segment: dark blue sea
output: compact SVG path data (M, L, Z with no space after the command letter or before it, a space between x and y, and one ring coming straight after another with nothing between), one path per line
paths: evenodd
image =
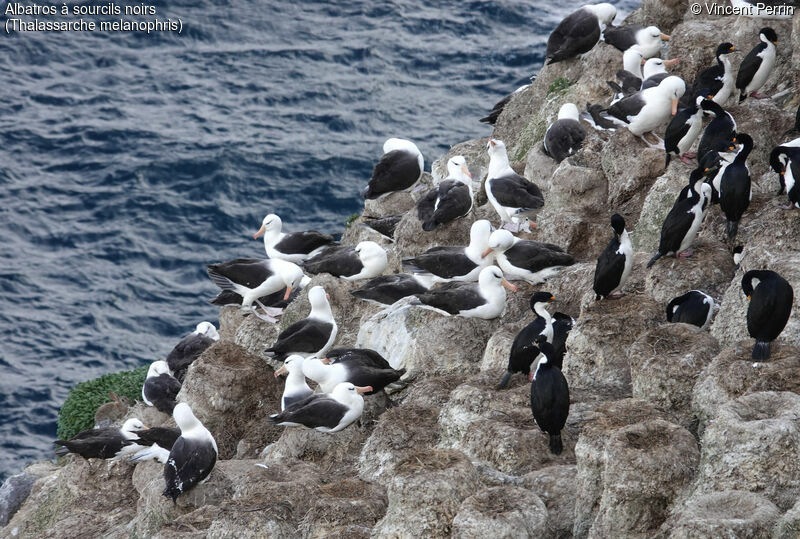
M414 139L429 164L456 142L490 134L491 128L477 121L500 98L527 81L541 66L547 36L560 19L585 1L542 3L529 0L488 1L286 2L183 1L154 3L155 17L84 17L88 20L182 20L183 33L79 32L29 32L0 36L0 288L0 481L34 459L50 458L59 407L75 383L163 358L177 341L201 320L216 321L218 309L207 302L217 292L206 276L204 264L231 258L263 256L263 243L251 238L266 213L278 212L288 230L313 228L339 234L346 218L363 207L359 195L388 136ZM639 2L626 0L619 11L622 16ZM70 20L57 15L39 20Z

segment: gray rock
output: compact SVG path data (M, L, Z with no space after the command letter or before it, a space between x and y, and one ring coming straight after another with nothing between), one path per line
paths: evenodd
M679 539L687 539L699 537L725 538L730 537L744 537L756 539L772 538L771 531L780 514L776 506L759 494L743 491L728 490L720 492L710 492L694 496L682 504L675 513L662 527L662 533L658 536Z
M358 469L359 477L366 481L374 481L383 484L388 483L397 463L414 451L434 448L439 440L438 431L438 422L439 408L420 407L404 403L404 405L390 409L379 418L374 430L364 444L359 457Z
M698 430L701 435L709 420L713 419L721 406L742 396L762 391L783 391L800 392L800 348L786 346L774 351L770 361L754 363L750 358L751 350L749 341L742 341L718 354L699 376L692 395L692 410L699 422Z
M439 419L441 447L457 449L463 452L473 460L507 474L522 474L547 465L568 463L573 457L574 438L568 430L563 431L564 452L558 456L551 454L548 447L549 437L535 425L530 409L530 384L512 385L501 391L494 389L498 381L497 375L481 374L455 389L451 394L449 402L443 407Z
M663 317L661 306L645 296L629 294L619 299L594 302L583 309L567 340L567 352L564 359L564 373L571 387L588 388L618 397L626 397L632 394L630 367L625 351L636 339L639 335L655 326Z
M702 371L719 351L719 345L708 333L688 324L677 323L673 324L663 324L643 334L632 344L628 351L633 387L633 397L647 401L672 415L674 420L687 429L694 430L696 420L693 415L691 406L693 390L697 379Z
M219 341L207 349L189 368L177 400L188 403L197 417L213 435L218 446L220 458L229 458L236 453L239 441L246 438L255 438L265 445L279 436L282 430L267 423L267 416L280 410L279 402L283 391L283 383L275 378L272 370L260 359L231 342Z
M800 536L800 500L794 505L794 506L781 516L773 531L772 537L776 539L791 539Z
M599 513L605 488L606 445L615 433L633 425L643 425L653 420L666 418L665 414L656 410L648 403L634 398L600 404L592 411L581 432L575 448L577 467L574 524L572 532L575 537L587 537ZM648 459L640 459L644 465ZM639 436L635 435L634 440Z
M397 308L398 304L391 308L382 310L363 322L358 332L356 346L373 349L381 353L394 368L405 368L411 378L426 375L477 372L486 341L499 324L498 319L488 320L443 315L428 309L419 307L409 307Z
M541 499L531 491L523 488L511 486L485 488L464 500L461 505L452 525L452 538L470 538L487 537L500 538L531 537L542 537L547 529L548 511Z
M706 426L701 443L703 450L695 494L724 490L744 490L761 494L783 510L788 510L800 496L800 428L797 419L800 414L800 395L795 393L766 391L743 396L720 407L716 415Z
M25 471L7 478L0 487L0 527L4 527L29 495L36 478Z
M436 537L448 537L451 533L453 519L456 515L463 500L477 492L480 487L480 477L476 469L462 453L452 450L424 450L411 453L397 464L388 489L388 507L385 515L375 526L372 533L374 537L406 537L413 536Z
M576 465L561 465L548 467L524 475L524 485L537 494L544 502L548 511L547 528L547 533L541 536L559 538L572 537L572 529L575 516L576 482L577 470Z

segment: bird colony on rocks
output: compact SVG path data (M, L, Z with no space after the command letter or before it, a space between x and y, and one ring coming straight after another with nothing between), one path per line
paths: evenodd
M57 443L57 454L115 461L114 465L88 467L79 459L29 469L41 478L9 527L34 536L42 519L62 536L79 528L67 518L82 503L92 534L248 536L609 537L798 537L800 522L800 330L793 288L800 284L800 142L799 138L800 18L694 15L686 2L646 2L622 24L615 27L616 8L608 3L584 6L561 21L547 40L547 63L535 79L499 101L482 121L495 126L491 137L456 144L426 172L424 156L412 141L389 137L365 187L365 210L337 242L328 232L296 231L270 205L257 233L265 245L229 261L209 261L208 276L219 287L220 329L205 321L150 368L141 398L119 425L102 425ZM53 492L67 500L54 510L58 523L40 511Z

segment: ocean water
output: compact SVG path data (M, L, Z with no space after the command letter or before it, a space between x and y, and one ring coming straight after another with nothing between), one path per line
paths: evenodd
M501 97L525 82L542 64L547 35L561 18L584 0L546 4L524 0L492 1L286 2L188 2L152 3L157 15L126 20L181 19L183 32L18 32L0 37L0 232L0 327L0 481L30 461L50 457L59 407L74 384L110 372L133 368L164 357L176 342L202 320L216 321L218 309L206 302L217 293L205 274L205 263L233 258L263 256L263 244L251 238L266 213L279 213L287 230L316 229L340 234L345 219L363 207L359 194L389 135L415 140L429 164L456 142L490 134L491 128L477 121ZM622 15L637 5L635 0L619 4ZM114 20L122 17L89 17L85 20ZM75 20L56 15L39 20Z

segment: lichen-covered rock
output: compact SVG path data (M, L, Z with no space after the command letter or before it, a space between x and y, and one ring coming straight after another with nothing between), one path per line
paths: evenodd
M707 332L689 324L676 323L661 325L641 335L631 346L628 351L632 379L633 397L647 401L658 408L671 414L676 422L691 430L695 421L691 410L692 395L696 380L702 371L719 351L719 345Z
M797 421L800 410L800 395L795 393L766 391L743 396L720 407L716 415L706 426L701 442L703 450L696 488L696 493L724 490L744 490L761 494L783 510L789 509L800 495L800 426Z
M631 227L631 240L635 250L653 254L657 249L659 244L662 225L666 217L673 206L679 192L688 182L688 176L681 180L682 174L674 166L668 169L666 174L656 179L651 188L647 191L639 217L635 227Z
M604 491L606 459L606 445L615 433L628 426L666 418L664 413L658 411L647 402L636 399L626 399L599 404L590 414L581 432L575 448L575 453L577 464L577 483L573 532L574 537L587 537L599 512Z
M800 536L800 500L794 505L794 506L781 516L773 531L772 537L776 539L792 539Z
M278 410L284 384L273 377L273 371L259 358L249 353L241 347L227 341L219 341L207 349L189 368L182 388L177 397L177 401L188 403L196 416L214 436L219 449L220 458L229 458L235 454L239 441L247 436L259 437L264 445L280 436L281 429L268 424L267 417Z
M441 225L432 231L424 231L418 218L416 209L405 214L397 226L396 231L397 240L392 251L398 257L398 272L401 268L400 263L402 259L416 256L435 246L468 246L470 241L470 229L476 218L473 210L465 216L445 224Z
M403 405L390 409L379 418L373 432L363 445L359 458L358 469L359 477L366 481L376 481L382 483L387 483L397 463L411 452L435 447L438 441L438 422L439 408L420 407L404 403Z
M560 538L571 537L575 512L577 466L573 465L558 465L544 468L524 475L524 485L538 495L544 502L548 512L547 527L547 533L540 536Z
M472 538L487 537L500 538L529 537L542 537L547 529L548 513L544 503L538 496L528 489L511 486L484 488L463 501L453 522L452 529L452 538Z
M652 298L665 307L674 298L694 289L700 290L712 296L716 302L720 300L727 289L736 269L729 249L719 241L698 238L695 243L693 256L686 259L679 259L672 257L662 258L646 273L645 290Z
M488 340L484 352L479 368L481 372L489 372L501 377L507 368L509 355L513 341L523 326L518 324L504 326L495 331Z
M715 416L719 407L739 397L752 393L763 391L788 391L800 393L800 349L792 346L785 346L773 351L772 357L766 362L753 362L751 358L751 345L749 341L742 341L720 352L698 377L692 396L692 410L699 422L698 430L701 435L707 422Z
M650 537L668 517L668 509L672 502L690 483L694 477L700 456L695 439L685 428L658 418L622 427L609 435L602 455L603 475L603 490L596 516L589 534L600 537Z
M404 191L393 192L372 200L365 200L364 207L364 215L372 217L381 217L404 213L414 208L420 195L433 185L433 180L429 172L423 172L422 178L418 181L410 188Z
M607 204L616 210L621 209L627 212L633 212L641 208L647 189L664 170L664 152L648 147L639 139L633 135L626 129L621 129L616 131L602 153L602 167L608 182L608 197Z
M562 464L571 461L574 438L567 428L563 433L564 450L561 455L555 456L548 450L549 437L536 426L530 410L530 384L512 385L507 389L500 391L495 389L498 379L496 375L484 373L456 388L451 394L449 402L443 407L439 419L441 447L459 449L474 460L487 465L503 473L522 474L552 463Z
M107 534L114 535L114 531L127 524L136 514L136 490L129 488L134 467L126 463L112 463L108 461L95 461L93 465L77 456L69 456L67 464L57 469L51 466L38 472L42 474L34 484L27 499L2 530L4 536L55 538L88 536L97 537Z
M388 506L385 516L374 526L373 537L407 537L411 536L440 537L450 537L453 520L463 500L480 490L480 476L467 457L457 450L424 450L411 453L397 464L388 489Z
M581 313L567 340L567 352L564 359L564 373L571 387L591 388L595 391L604 392L619 398L630 396L632 391L630 368L626 351L639 335L652 328L664 317L661 306L647 297L636 294L628 294L620 299L599 301L589 304Z
M364 321L359 330L356 346L376 350L384 356L394 369L406 368L411 378L423 375L477 372L486 342L499 324L498 319L490 320L443 315L426 308L404 306L398 309L399 302L394 307L382 310Z
M685 501L665 523L658 537L681 539L691 539L699 537L744 537L756 539L766 539L772 537L771 530L780 514L776 506L764 497L752 492L730 490L719 492L710 492L694 496Z
M277 339L279 332L279 325L276 323L269 323L251 314L243 319L234 332L232 338L226 339L245 349L251 354L262 359L272 367L276 369L280 367L279 362L274 361L266 352L266 349L272 346ZM233 309L233 307L227 307L224 309Z

